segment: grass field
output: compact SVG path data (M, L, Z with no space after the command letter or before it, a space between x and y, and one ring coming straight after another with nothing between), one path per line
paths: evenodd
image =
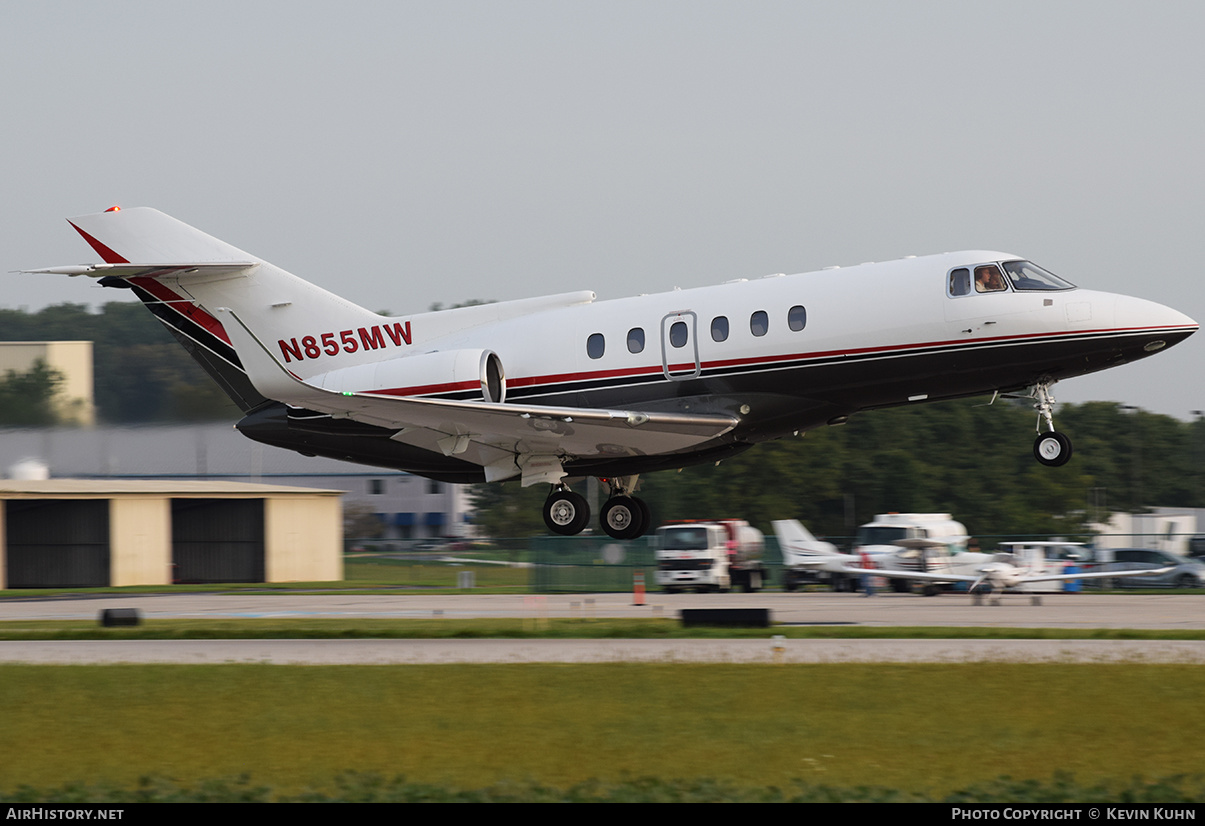
M679 620L668 618L617 619L531 618L419 619L260 618L250 619L152 619L135 626L106 628L91 620L17 620L0 622L0 640L195 639L428 639L485 638L636 639L742 638L767 639L776 635L794 639L1038 639L1205 640L1205 630L1193 629L1054 628L930 626L926 627L789 625L754 628L683 626Z
M852 799L887 799L991 787L1003 802L1023 798L1026 788L996 782L1003 775L1045 784L1030 800L1054 800L1069 787L1050 779L1061 772L1075 776L1069 800L1083 799L1085 784L1127 789L1133 779L1188 775L1205 796L1198 759L1205 671L1198 666L1134 664L1050 665L734 665L668 664L367 666L0 666L0 800L12 800L20 786L53 789L76 783L133 787L149 776L155 788L215 783L202 799L261 799L317 792L343 795L349 782L363 795L399 776L441 791L491 788L528 796L531 789L621 784L620 799L742 799L733 788L755 796L776 788L877 789ZM247 620L154 620L135 628L101 629L93 622L0 622L0 639L454 637L769 637L1204 639L1205 632L1108 629L793 627L739 630L685 629L674 619L356 620L279 618ZM454 591L461 567L406 560L349 560L343 584L290 584L280 589ZM527 570L475 565L478 592L527 592ZM274 585L176 587L171 590L278 590ZM1143 786L1157 800L1181 800L1175 787ZM98 589L124 593L148 589Z
M711 778L748 789L818 782L838 786L874 785L914 792L943 792L999 777L1047 779L1060 770L1091 782L1199 773L1205 671L1195 666L1165 665L708 665L662 664L291 667L262 665L184 666L0 666L0 791L78 782L131 784L148 775L187 781L244 774L281 794L330 789L338 773L350 770L457 788L475 788L500 782L537 783L561 788L589 780Z

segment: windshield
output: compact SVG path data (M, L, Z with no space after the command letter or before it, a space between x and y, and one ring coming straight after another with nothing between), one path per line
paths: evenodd
M708 529L701 527L690 527L688 528L673 528L665 529L660 532L660 549L665 550L707 550L709 546L708 541Z
M1074 285L1043 269L1028 261L1013 261L1003 263L1003 267L1016 291L1043 291L1066 290L1075 289Z
M898 540L907 538L907 528L902 526L898 527L880 526L882 527L862 527L858 530L855 544L859 546L878 545L886 545L891 544Z

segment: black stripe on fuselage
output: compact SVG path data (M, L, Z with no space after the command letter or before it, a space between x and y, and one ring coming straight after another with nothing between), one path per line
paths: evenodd
M753 359L728 364L721 362L704 363L698 377L668 380L662 372L576 380L554 381L534 386L508 387L507 396L509 400L557 399L560 404L571 394L590 394L627 388L665 387L718 378L736 379L748 375L841 365L851 365L890 360L907 360L929 356L947 357L1005 348L1039 348L1050 353L1052 361L1065 360L1065 354L1080 350L1075 345L1091 342L1136 340L1145 343L1152 336L1167 336L1173 344L1192 333L1181 328L1154 328L1140 330L1100 331L1087 334L1073 332L1003 339L986 339L964 342L877 349L864 352L842 352L784 358L759 362ZM480 390L466 390L429 396L451 400L480 400ZM1113 365L1104 363L1086 369L1068 372L1055 378L1065 378L1098 370ZM983 364L986 369L999 367L998 361ZM1087 357L1091 354L1084 352L1076 354Z

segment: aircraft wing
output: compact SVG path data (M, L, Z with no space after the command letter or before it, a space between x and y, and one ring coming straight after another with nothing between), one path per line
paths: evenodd
M489 481L521 476L524 485L555 481L564 476L560 460L568 458L666 454L685 450L725 434L739 423L735 417L545 406L387 396L364 392L338 392L312 386L290 372L233 311L220 307L217 312L230 318L223 324L253 385L263 396L299 407L395 430L393 439L482 465Z
M976 576L947 573L936 573L880 568L866 568L846 565L841 568L841 572L859 575L869 574L886 578L911 579L938 582L976 582L982 579L982 575Z
M968 575L948 573L935 573L879 568L870 569L850 566L844 566L841 571L859 575L867 573L888 578L895 578L937 582L978 582L992 579L993 573L1003 574L1010 583L1021 584L1048 581L1066 581L1099 578L1117 578L1158 575L1170 571L1173 567L1141 570L1084 572L1069 574L1029 575L1009 576L1009 572L995 572L985 571L977 575Z
M1158 575L1173 570L1174 565L1161 568L1117 571L1098 571L1070 574L1046 575L1028 575L1020 578L1020 582L1030 582L1108 578L1122 578Z

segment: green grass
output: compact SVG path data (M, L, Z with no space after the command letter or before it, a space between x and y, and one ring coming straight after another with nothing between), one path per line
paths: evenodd
M78 596L104 594L122 595L156 593L282 593L295 592L339 594L392 592L501 594L530 592L531 569L485 564L480 565L377 558L354 556L344 558L344 580L307 582L190 584L81 588L14 589L0 590L0 597L25 597L44 598L57 595ZM458 589L458 574L464 571L474 572L475 586L470 590Z
M464 571L473 571L477 587L475 592L485 589L505 589L526 590L530 585L531 569L486 564L476 565L388 559L372 559L357 557L345 559L344 574L346 586L386 586L416 588L456 588L458 573Z
M513 638L610 639L769 638L778 634L791 639L1026 639L1205 640L1205 629L1138 629L959 627L916 627L783 625L761 628L685 627L675 618L622 619L582 619L560 618L397 619L253 618L248 619L152 619L133 627L104 628L92 620L24 620L0 621L0 640L190 639L447 639L456 638L509 639Z
M368 666L318 667L254 665L190 666L2 666L0 678L0 789L59 786L68 782L134 785L146 775L185 781L243 775L284 795L333 788L339 774L350 770L463 790L510 782L564 788L591 781L617 783L638 778L710 778L736 788L790 787L793 783L879 787L938 795L1000 777L1044 780L1061 771L1086 781L1126 783L1136 775L1159 777L1199 773L1205 671L1195 666L1131 664L1049 665L709 665L669 664Z

